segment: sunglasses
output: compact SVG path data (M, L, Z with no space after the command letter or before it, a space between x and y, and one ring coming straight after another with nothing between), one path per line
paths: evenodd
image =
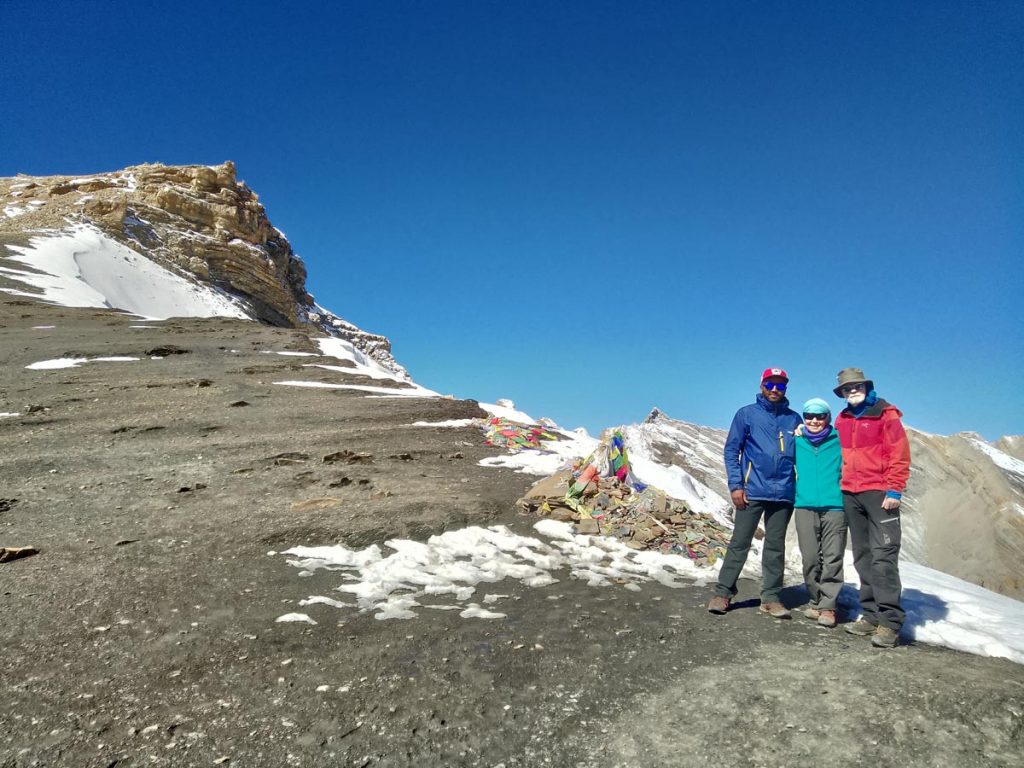
M843 386L840 391L844 394L851 394L849 393L864 391L865 387L864 383L859 383L855 384L851 384Z
M829 415L827 414L807 413L803 413L803 417L804 421L828 421Z
M761 383L765 389L770 391L775 390L782 392L785 392L787 388L787 383L783 382L774 382L766 381Z

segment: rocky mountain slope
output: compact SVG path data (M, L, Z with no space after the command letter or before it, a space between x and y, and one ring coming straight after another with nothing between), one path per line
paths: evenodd
M1004 437L993 445L970 433L947 436L931 435L908 427L912 456L912 469L904 504L904 559L937 569L1018 599L1024 598L1024 583L1019 564L1024 561L1024 463L1006 451L1020 445L1020 437ZM677 421L655 409L642 424L625 428L630 444L645 445L664 463L675 466L692 475L697 497L715 497L725 504L729 494L721 456L727 432Z
M24 245L29 237L38 240L85 225L180 275L213 286L238 299L248 316L279 327L312 326L350 341L372 357L396 371L401 369L390 354L390 341L384 336L368 333L316 305L305 286L306 268L283 233L272 225L257 195L237 178L235 165L230 161L218 166L171 166L147 164L81 177L58 176L38 177L23 175L0 179L0 244Z

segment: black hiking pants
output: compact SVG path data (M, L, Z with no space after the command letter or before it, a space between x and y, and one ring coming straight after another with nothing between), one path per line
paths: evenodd
M720 572L715 594L731 598L737 594L736 583L745 564L754 534L762 515L764 516L765 535L762 554L762 582L761 599L763 603L778 602L783 583L786 531L793 511L793 504L789 502L751 500L745 509L735 511L734 530Z
M886 492L878 490L870 490L857 493L843 492L844 508L848 523L855 567L860 579L860 602L866 620L877 625L883 625L899 633L906 616L900 601L902 588L898 564L901 541L900 509L886 510L881 507Z

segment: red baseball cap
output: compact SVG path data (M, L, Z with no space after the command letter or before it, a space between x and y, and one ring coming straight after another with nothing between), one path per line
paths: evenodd
M789 378L785 370L777 367L771 367L765 369L761 377L762 384L767 379L771 377L779 377L788 382Z

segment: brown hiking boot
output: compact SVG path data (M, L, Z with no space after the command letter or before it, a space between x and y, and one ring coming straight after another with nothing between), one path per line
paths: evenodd
M818 620L821 613L817 608L809 607L803 610L803 615L807 618L813 620Z
M725 614L729 609L731 600L729 598L720 596L714 596L708 604L707 609L710 613L721 615Z
M778 619L791 619L791 612L783 606L781 602L773 602L762 603L759 608L759 611Z
M817 622L820 626L822 626L830 628L835 627L837 623L835 610L820 610Z
M844 630L848 633L859 636L864 636L873 635L878 626L862 618L855 622L844 625Z
M890 648L895 647L898 643L898 635L897 631L883 625L879 625L872 636L871 641L873 646L883 648Z

